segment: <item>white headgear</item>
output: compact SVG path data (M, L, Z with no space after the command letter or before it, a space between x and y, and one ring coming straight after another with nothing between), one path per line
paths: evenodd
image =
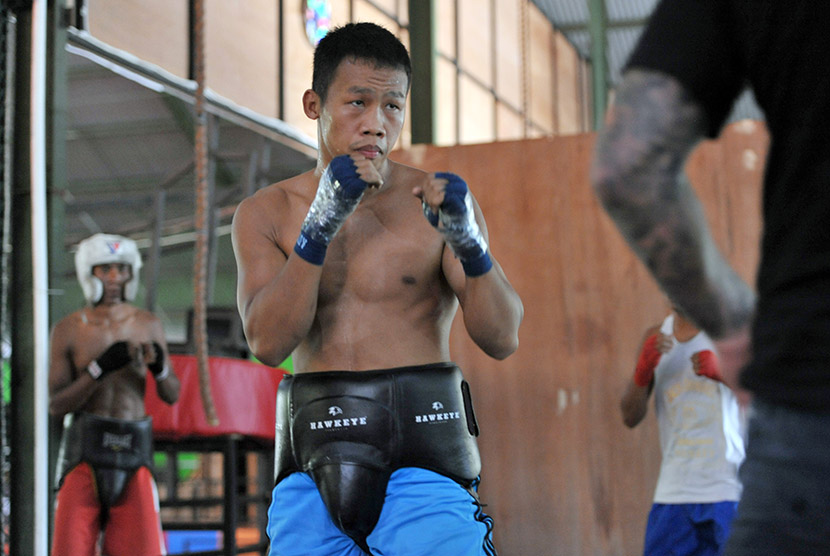
M94 276L92 272L94 266L109 263L123 263L131 266L131 278L125 283L124 294L127 301L131 301L135 298L138 288L139 272L142 265L141 257L136 244L133 240L122 236L98 233L80 242L75 257L76 274L83 290L84 295L88 303L95 304L103 297L103 284L101 280Z

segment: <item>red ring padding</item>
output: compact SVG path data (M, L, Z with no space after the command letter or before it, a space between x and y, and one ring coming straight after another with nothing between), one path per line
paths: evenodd
M286 371L250 361L223 357L209 357L209 364L213 397L219 423L216 427L208 424L203 408L200 392L196 357L192 355L170 355L170 362L181 383L181 389L178 402L171 406L161 401L156 392L156 385L152 375L148 372L145 397L146 413L152 416L154 437L160 439L171 439L238 434L273 441L275 436L275 408L277 388Z

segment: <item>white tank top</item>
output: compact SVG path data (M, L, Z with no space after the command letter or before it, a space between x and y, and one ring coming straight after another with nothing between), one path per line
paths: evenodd
M674 339L674 347L662 356L655 372L654 396L662 454L662 463L654 498L654 503L707 503L739 500L742 489L737 476L738 468L744 457L744 420L734 395L730 389L721 383L695 374L690 358L696 352L715 349L707 334L700 332L687 342L678 342L673 335L674 315L669 315L661 325L661 331Z

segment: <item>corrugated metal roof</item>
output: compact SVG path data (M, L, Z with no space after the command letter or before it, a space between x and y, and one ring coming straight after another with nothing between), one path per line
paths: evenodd
M606 0L606 9L609 18L614 21L640 21L645 20L654 8L656 4L656 0Z
M605 0L606 18L606 58L609 85L613 88L619 82L621 71L624 66L658 0ZM590 13L589 6L591 0L532 0L558 30L564 34L583 58L590 60L591 56ZM734 121L747 118L763 120L763 114L748 89L736 102L728 121Z
M588 4L586 1L577 1L540 0L534 2L547 17L558 26L566 27L573 25L583 25L589 19Z

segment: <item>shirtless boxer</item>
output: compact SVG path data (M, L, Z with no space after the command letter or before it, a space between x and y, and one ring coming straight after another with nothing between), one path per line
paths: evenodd
M96 234L80 243L75 259L77 274L88 305L58 321L52 332L49 381L51 414L64 418L65 427L59 459L59 488L56 503L52 556L93 556L102 534L101 545L103 555L157 556L166 552L162 535L156 487L150 470L152 463L151 421L144 409L145 375L148 370L154 375L158 396L170 405L178 399L180 383L168 363L166 340L160 320L151 313L131 305L137 290L141 259L135 243L128 238L104 234Z
M516 351L523 306L489 249L484 217L463 179L451 174L430 174L387 159L402 129L411 73L408 51L391 33L372 23L358 23L335 29L320 41L315 52L312 88L303 94L304 114L317 122L319 149L316 169L263 189L239 205L233 224L233 242L238 268L238 303L248 342L257 359L276 366L292 353L295 375L281 381L277 411L277 480L269 513L270 554L311 556L385 554L466 556L495 553L491 538L492 520L482 512L476 493L480 463L475 437L477 433L468 388L458 368L450 362L449 330L459 304L465 326L473 340L486 354L501 360Z

